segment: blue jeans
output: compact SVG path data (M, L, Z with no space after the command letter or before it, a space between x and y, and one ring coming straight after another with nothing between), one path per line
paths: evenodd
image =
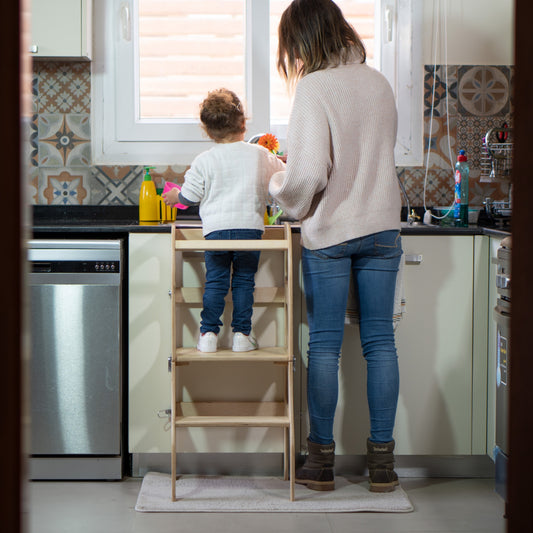
M374 442L388 442L392 440L399 390L399 372L393 325L393 314L396 279L402 252L399 230L381 232L352 240L320 250L303 249L302 254L304 284L310 333L307 378L307 392L310 427L309 440L319 444L327 444L333 441L333 423L338 397L338 372L340 353L343 340L345 315L351 274L353 274L360 317L360 338L364 357L367 363L367 396L370 415L370 440Z
M218 334L222 325L220 318L224 310L225 304L225 298L231 285L233 306L232 325L233 332L241 332L248 336L251 330L251 321L253 310L253 296L255 285L255 277L258 267L260 251L205 251L206 279L201 316L200 333L213 332ZM214 231L205 236L205 240L228 240L261 239L263 231L252 229L236 229L228 230Z

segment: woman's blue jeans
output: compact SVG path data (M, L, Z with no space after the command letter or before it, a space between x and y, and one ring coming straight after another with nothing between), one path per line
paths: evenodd
M251 330L251 321L253 310L253 296L255 285L255 277L258 267L260 251L205 251L206 278L200 329L200 333L213 332L218 334L222 325L221 318L225 305L225 298L231 285L233 306L232 325L233 332L241 332L248 336ZM205 240L256 240L262 238L262 231L251 229L234 229L214 231L205 236Z
M343 340L345 316L351 274L353 274L360 319L360 337L363 353L367 363L367 396L370 415L370 440L374 442L388 442L392 440L399 390L399 372L393 325L393 314L396 279L402 252L399 230L377 233L318 250L303 249L302 254L304 286L310 335L308 355L307 384L307 393L310 427L309 440L319 444L327 444L333 441L333 422L338 399L338 372L340 353Z

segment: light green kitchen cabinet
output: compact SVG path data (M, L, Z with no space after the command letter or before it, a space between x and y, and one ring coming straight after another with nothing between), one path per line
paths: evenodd
M92 0L32 0L31 26L32 30L30 53L34 58L64 58L91 59L92 53Z
M489 281L490 269L490 246L489 237L484 235L474 235L473 312L472 365L472 384L473 388L472 407L472 455L485 455L489 452L487 436L489 419L487 402L491 394L488 379L490 368L490 355L488 351L489 333L489 322L493 314L489 309L489 295L490 285Z
M171 448L170 433L170 414L165 412L171 405L170 374L168 370L168 359L171 355L171 236L166 233L131 233L129 240L129 452L135 454L169 453ZM186 397L204 397L204 401L241 401L256 397L258 401L274 401L283 393L285 380L282 366L264 364L258 373L258 363L223 364L215 362L206 365L186 365L180 370L187 377ZM180 451L188 453L217 453L221 452L244 453L282 453L284 448L284 428L272 427L194 427L178 429L177 436ZM253 330L260 346L274 346L283 344L285 332L284 315L280 305L254 305ZM263 250L256 279L256 287L283 286L284 268L276 251ZM185 252L183 259L183 268L175 273L184 287L200 287L204 279L203 253ZM190 306L181 325L182 343L184 347L195 346L199 332L201 304ZM231 305L227 305L222 318L224 325L219 336L219 347L228 346L231 342Z
M405 313L396 330L400 370L400 395L395 429L396 451L397 455L469 455L473 453L473 410L483 411L484 405L475 408L474 372L484 371L473 366L474 252L474 236L402 236L406 261L403 278L406 301ZM339 400L334 430L338 454L366 454L366 440L369 435L369 424L366 394L366 366L361 353L358 325L346 325L342 351L339 386ZM302 426L300 438L304 443L308 425L306 421ZM484 439L485 425L475 431ZM307 332L303 331L301 344L307 343ZM303 420L308 419L303 412ZM301 352L306 351L302 344Z
M494 403L493 386L495 367L490 359L495 341L495 328L492 320L490 287L494 285L494 265L490 265L490 249L494 255L500 240L478 235L404 235L402 239L406 260L403 277L407 309L396 330L400 369L400 394L395 432L397 455L459 456L491 454L494 440ZM158 233L132 233L129 242L129 448L131 453L169 453L170 437L165 410L170 408L170 375L166 367L170 353L170 235ZM334 431L339 455L364 455L369 426L366 398L366 367L361 352L357 325L346 325L341 359L339 401ZM281 452L282 432L275 429L251 428L192 428L180 433L180 448L187 452ZM308 431L305 384L308 331L302 287L299 234L293 235L295 271L294 305L296 442L298 451L303 451ZM276 311L259 310L254 317L254 329L260 341L273 342L282 334ZM246 375L236 393L246 395L256 389L263 398L276 393L276 385L266 388L271 376L253 377ZM191 382L200 385L212 383L213 395L218 395L218 385L229 379L221 370L199 367ZM258 275L258 284L272 285L272 277L280 276L281 266L265 253ZM183 270L184 279L194 285L203 275L200 257L192 255ZM192 346L196 340L200 308L191 310L190 322L186 325L184 343ZM221 343L229 342L228 330L221 333ZM229 325L227 310L222 321Z
M149 452L170 451L170 433L166 430L167 418L164 411L170 408L170 375L167 368L167 361L171 353L170 326L171 303L169 294L171 273L170 254L170 234L149 233L129 234L129 299L128 308L129 318L128 328L129 334L128 344L129 430L129 451L133 453L138 451Z

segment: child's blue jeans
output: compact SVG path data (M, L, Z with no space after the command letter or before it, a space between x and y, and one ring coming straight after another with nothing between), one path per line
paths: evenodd
M200 333L213 332L217 335L222 325L221 318L225 305L225 299L231 284L233 307L233 312L231 325L233 332L241 332L247 336L251 330L251 321L253 310L253 294L255 286L255 277L258 267L260 251L205 251L206 279L201 316ZM206 240L251 240L261 239L263 231L251 229L233 229L212 232L205 236Z

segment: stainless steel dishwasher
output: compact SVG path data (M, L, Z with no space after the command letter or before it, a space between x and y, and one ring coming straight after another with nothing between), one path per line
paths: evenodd
M121 427L121 376L122 240L38 240L29 241L28 254L30 265L28 304L32 342L30 380L31 436L29 475L31 479L118 479L122 478Z

